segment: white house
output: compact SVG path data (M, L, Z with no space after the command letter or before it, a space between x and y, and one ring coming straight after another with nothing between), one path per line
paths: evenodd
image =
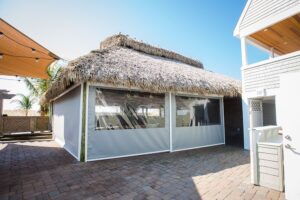
M282 127L284 156L284 164L286 199L300 199L300 193L298 181L300 177L298 170L300 167L300 140L299 131L300 119L299 121L300 110L298 107L299 95L297 91L300 85L300 7L300 0L248 0L242 14L234 31L234 36L238 37L241 41L242 63L241 71L242 75L243 118L244 122L244 148L253 151L257 148L252 148L250 140L253 128L271 125L277 125ZM249 44L263 50L269 54L269 59L256 63L248 63L247 54L247 45ZM255 162L252 158L251 163Z

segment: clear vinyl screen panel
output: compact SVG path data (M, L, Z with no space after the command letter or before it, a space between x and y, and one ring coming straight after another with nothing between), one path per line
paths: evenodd
M221 123L220 112L220 99L216 99L204 98L196 97L176 96L176 127L189 127L193 126L216 125L220 125Z
M192 148L196 148L224 143L224 126L221 119L221 107L222 109L220 98L215 98L180 96L173 96L173 100L174 104L172 106L175 112L172 118L174 123L173 128L173 150L182 150Z
M145 92L141 92L113 89L106 89L93 86L89 86L88 111L88 133L87 156L88 160L102 159L143 154L166 151L169 151L170 147L169 116L169 98L164 94L154 94Z
M98 88L96 90L96 103L95 107L96 125L96 130L106 130L129 129L154 128L161 128L165 127L165 99L164 94L153 94L142 92L138 92L102 89Z

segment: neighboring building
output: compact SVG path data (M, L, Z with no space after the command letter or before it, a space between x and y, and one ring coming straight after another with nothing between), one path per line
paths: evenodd
M300 60L300 0L276 0L272 1L256 0L248 0L243 12L234 31L234 36L241 38L242 62L242 88L244 131L244 148L255 152L256 147L251 145L252 130L256 127L272 125L277 125L282 126L284 139L284 159L285 177L286 195L287 199L300 199L300 194L298 182L300 178L298 171L300 164L300 157L299 120L300 111L297 104L299 100ZM247 44L250 44L269 53L270 58L264 61L252 64L249 64L247 60ZM270 184L274 174L269 176Z
M227 112L234 110L241 113L241 105L238 100L241 91L240 82L225 76L205 70L200 62L183 56L176 53L133 40L123 35L115 35L102 42L100 50L96 50L69 63L68 67L64 69L57 80L46 93L42 101L50 101L52 105L52 113L53 133L56 140L78 160L89 161L162 152L171 152L208 146L224 144L225 142L224 111L223 96L229 102ZM242 124L229 122L228 132L242 132ZM235 117L241 119L239 115Z

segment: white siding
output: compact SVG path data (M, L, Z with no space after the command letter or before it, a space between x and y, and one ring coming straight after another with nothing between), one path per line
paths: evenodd
M269 18L271 18L280 13L289 9L290 8L295 6L299 4L299 0L275 0L277 1L271 0L252 0L242 21L240 25L240 29L243 29L252 25L260 21L265 20Z
M80 99L81 87L79 86L53 102L53 131L55 139L57 142L76 158L79 159L79 141L80 107Z
M262 64L258 64L254 66L249 67L245 69L243 69L243 74L244 92L248 93L249 92L255 92L256 90L261 88L266 89L274 89L279 88L280 84L280 75L286 73L298 71L300 70L300 53L297 54L299 55L296 55L282 59L274 59L274 61L266 62Z

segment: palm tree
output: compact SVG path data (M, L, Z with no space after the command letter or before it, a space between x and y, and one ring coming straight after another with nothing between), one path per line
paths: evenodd
M35 99L30 95L27 96L23 94L16 94L22 98L20 99L16 99L11 102L16 102L19 106L19 108L25 111L25 115L28 116L28 112L32 107L35 101Z
M55 63L53 66L49 67L48 68L46 73L48 74L49 78L50 79L39 79L41 78L34 79L28 78L24 78L24 81L27 87L30 91L32 95L38 98L39 98L46 92L53 82L57 79L58 75L62 69L62 65ZM43 115L47 114L49 110L49 105L47 104L43 104L45 105L40 105L40 109L41 115Z

